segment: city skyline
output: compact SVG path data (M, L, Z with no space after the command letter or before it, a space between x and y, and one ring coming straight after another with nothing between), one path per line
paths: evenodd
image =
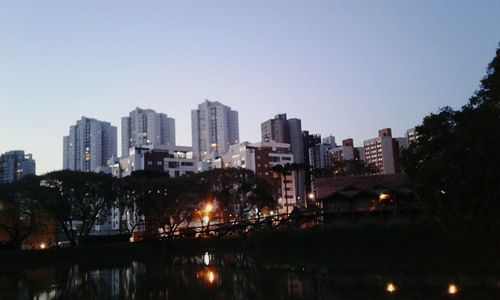
M218 2L214 3L168 4L157 2L142 4L110 1L106 3L3 3L0 12L0 46L3 54L0 58L0 119L10 127L1 130L0 152L22 149L36 157L38 174L62 168L62 136L67 135L67 128L83 116L109 122L120 127L120 119L136 107L153 109L176 119L177 145L191 145L191 110L204 100L219 101L239 112L240 141L260 141L260 124L278 114L284 113L302 120L302 129L325 136L332 134L339 140L353 138L357 146L376 135L378 129L391 127L395 136L403 136L407 129L419 124L424 116L444 106L461 107L478 87L487 65L498 46L500 31L500 2L462 3L451 2L427 3L361 2L345 4L319 1L314 4L294 1L258 2L251 5Z

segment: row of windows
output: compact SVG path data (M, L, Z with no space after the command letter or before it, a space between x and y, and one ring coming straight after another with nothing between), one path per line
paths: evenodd
M173 161L175 162L168 162L168 168L178 168L179 166L179 162ZM192 162L182 162L181 161L180 166L185 166L190 167L194 166L194 163ZM156 162L157 166L162 166L163 164L163 162L162 161L158 161ZM149 161L151 160L147 161L147 165L151 166L153 165L153 161Z

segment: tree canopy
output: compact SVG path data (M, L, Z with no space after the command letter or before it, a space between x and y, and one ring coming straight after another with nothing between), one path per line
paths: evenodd
M496 49L496 55L487 68L487 74L482 80L479 88L462 108L458 110L446 107L424 118L422 124L416 127L417 139L402 155L402 168L412 182L420 207L436 220L449 229L481 228L490 231L500 229L500 75L500 49Z

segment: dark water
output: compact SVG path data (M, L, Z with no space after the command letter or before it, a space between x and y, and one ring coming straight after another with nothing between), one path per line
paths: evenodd
M0 270L0 299L388 299L392 298L405 299L500 299L500 276L478 272L405 271L369 270L351 270L343 271L326 264L317 263L305 264L285 262L271 262L264 259L257 259L238 253L229 253L217 254L207 253L193 256L171 255L150 258L143 261L133 261L117 264L107 264L103 262L92 265L75 265L23 270ZM297 261L308 261L303 258Z

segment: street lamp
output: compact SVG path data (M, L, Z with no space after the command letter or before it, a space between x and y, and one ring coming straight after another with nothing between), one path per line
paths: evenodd
M213 205L209 203L209 205L208 203L205 207L205 211L207 214L211 212L213 209Z
M397 289L395 285L391 282L392 283L388 283L386 287L386 291L390 293L392 293L396 292Z
M390 195L386 193L383 193L379 195L379 200L381 201L386 200L390 198Z
M448 287L448 294L452 295L457 294L458 290L457 286L454 284L450 284Z

